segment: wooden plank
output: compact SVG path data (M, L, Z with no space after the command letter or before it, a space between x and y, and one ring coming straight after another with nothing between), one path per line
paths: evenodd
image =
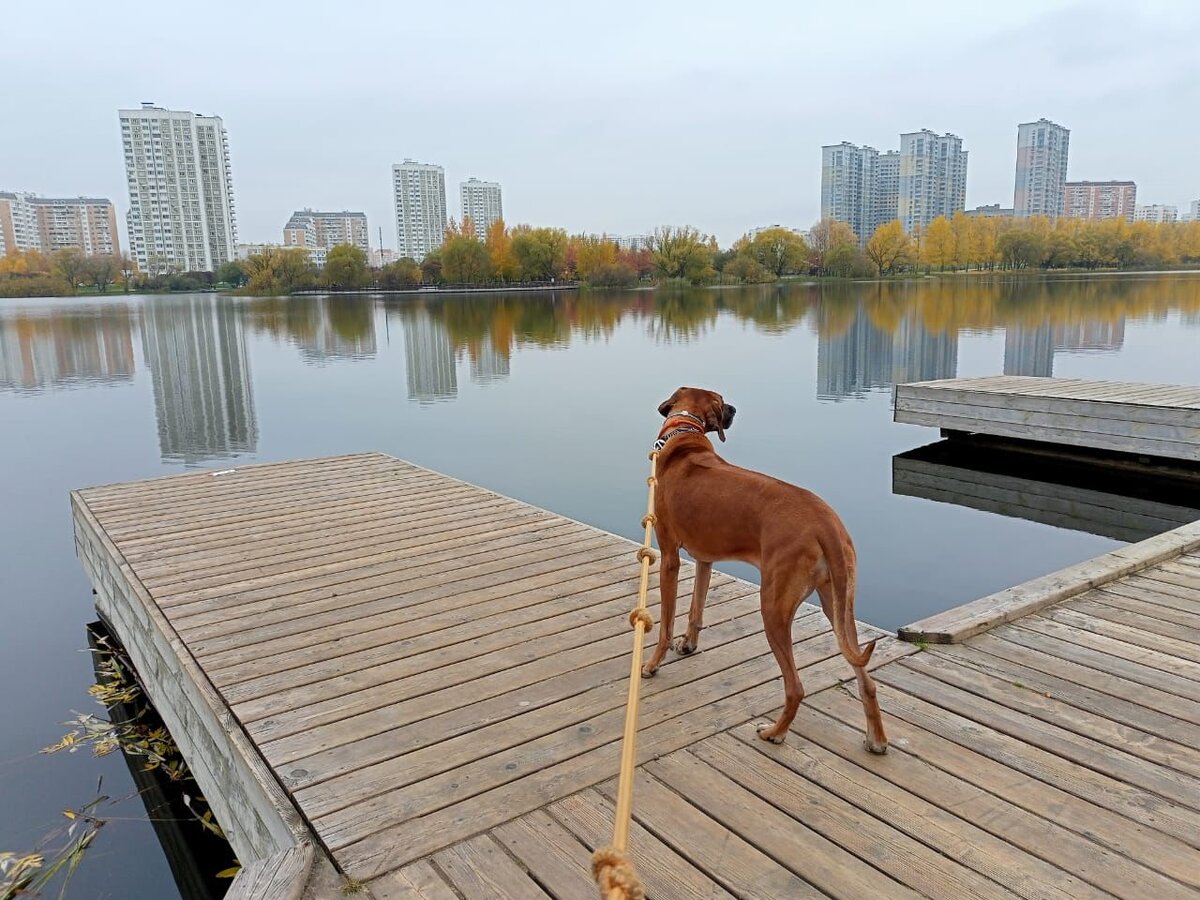
M991 879L937 852L891 824L866 814L850 803L799 776L786 767L725 734L703 741L650 767L661 778L655 767L694 757L720 773L728 773L730 783L753 794L857 858L860 863L880 871L925 897L955 899L966 897L1016 897L998 880ZM687 782L702 793L688 794L707 809L709 797L722 797L727 786L720 783L707 786L693 776L701 773L691 771ZM828 891L826 884L814 876L814 883ZM810 863L805 859L804 870L807 875ZM695 769L689 760L685 767Z
M521 666L495 674L479 672L456 685L398 700L393 694L386 709L369 713L333 731L322 729L302 733L285 747L272 744L268 750L272 760L297 760L305 775L287 780L295 788L309 786L456 736L521 716L532 715L544 707L585 694L628 676L628 639L612 633L602 641L587 643L582 651L570 647L536 660L543 677L528 683ZM715 633L704 645L713 649L753 634L755 603L752 597L739 597L714 604L709 628ZM520 727L528 728L534 720L523 720ZM349 742L353 747L338 749ZM685 612L677 617L682 624Z
M442 686L399 700L393 697L377 708L336 721L336 726L323 726L299 731L262 744L263 752L279 765L299 761L302 775L294 775L291 767L285 767L283 778L297 785L343 771L349 770L402 750L414 740L410 731L417 729L416 746L423 746L430 738L422 732L422 723L447 723L445 732L431 732L449 737L491 721L499 721L610 680L607 676L615 664L618 674L628 672L629 637L610 633L606 638L554 653L544 652L533 662L493 675L485 674L453 686ZM712 626L747 613L751 606L734 599L709 606ZM337 749L352 742L355 746L353 754Z
M440 875L429 860L420 860L412 864L369 883L371 894L377 900L462 900Z
M1091 589L1152 567L1161 568L1163 561L1200 547L1200 522L1195 522L1146 540L984 597L902 627L899 631L901 639L934 643L954 643L962 641L996 626L1032 614Z
M590 867L591 852L573 835L547 813L539 810L499 827L492 832L492 837L507 849L551 896L563 898L587 897L597 891Z
M1173 684L1194 682L1200 679L1200 670L1192 671L1187 661L1112 637L1040 616L1014 622L1021 629L1051 636L1060 640L1109 655L1115 660L1136 664L1141 671L1158 670L1160 680ZM1142 683L1143 679L1126 673L1125 677ZM1195 688L1178 693L1191 694Z
M1192 862L1199 840L1194 832L1166 833L1186 822L1168 804L1083 769L1073 770L1047 755L956 716L946 715L915 698L884 688L879 693L882 706L892 714L887 721L892 743L886 760L860 758L859 764L914 796L920 796L1022 850L1091 884L1093 890L1155 899L1147 892L1160 889L1173 897L1180 894L1177 883L1199 886L1200 876ZM827 692L802 705L797 726L814 742L847 758L861 745L861 706L856 699L837 692ZM1065 880L1059 884L1076 896L1088 896ZM829 727L829 719L837 720L843 727ZM1106 791L1104 780L1116 787Z
M1044 617L1076 628L1111 637L1117 640L1152 650L1179 660L1176 671L1191 678L1194 674L1200 675L1200 648L1195 644L1158 634L1139 628L1102 619L1077 611L1067 606L1050 608L1043 612Z
M1200 796L1195 779L1143 761L1134 756L1045 723L1016 714L999 704L953 687L900 664L879 675L879 681L935 705L948 714L969 718L977 727L985 726L1018 742L1027 756L1034 747L1054 756L1069 768L1087 768L1136 791L1139 801L1144 803L1148 793L1162 798L1174 813L1190 792L1195 792L1190 804L1200 805ZM1188 809L1187 819L1196 817L1196 810Z
M547 895L504 851L490 835L481 835L436 854L434 860L466 900L526 900Z
M957 810L940 808L933 800L946 795L937 773L903 787L870 770L871 759L862 758L860 732L822 714L808 714L798 731L814 738L775 746L760 741L751 726L743 726L710 739L697 747L735 739L858 808L862 817L876 817L941 853L1029 900L1070 900L1088 893L1090 887L1076 877L980 827ZM886 768L904 769L917 768L932 773L928 767L900 766ZM805 728L811 719L817 723Z
M1053 413L1063 408L1063 398L1045 393L1020 391L992 391L959 389L909 390L914 385L904 385L899 398L902 404L940 402L961 406L1016 410L1033 413ZM1168 403L1128 404L1117 401L1106 401L1101 408L1103 416L1116 419L1139 420L1152 424L1200 426L1200 411Z
M242 869L235 878L225 896L230 900L301 900L308 878L313 859L313 845L308 843L300 843L269 857L254 861Z
M860 859L809 825L809 816L820 816L820 810L811 810L802 822L774 803L766 802L717 769L684 750L646 764L647 772L679 794L693 799L710 816L795 872L820 890L833 896L872 897L916 897L920 894ZM962 884L967 896L971 895L970 884ZM875 864L885 864L882 852ZM746 778L750 773L738 771L739 778ZM997 889L996 896L1004 895Z
M1114 593L1098 590L1081 596L1070 604L1070 608L1076 611L1130 625L1152 633L1162 634L1192 643L1200 643L1200 615L1175 611L1167 607L1159 607L1140 598L1136 600Z
M999 426L1024 428L1028 439L1038 440L1037 432L1044 430L1075 433L1075 443L1082 443L1092 436L1126 439L1131 442L1163 442L1173 444L1192 444L1200 439L1200 415L1181 410L1168 421L1148 421L1141 416L1139 408L1125 407L1119 410L1104 402L1091 403L1077 400L1049 401L1045 410L1022 408L1003 402L1009 398L999 396L989 404L971 402L969 398L964 402L955 402L944 396L928 397L907 397L897 400L895 413L898 422L906 422L913 417L930 416L952 420L977 420L988 424L984 431ZM1196 419L1194 423L1181 421L1184 417ZM1155 419L1169 418L1161 413Z
M331 830L363 815L366 808L359 801L372 800L371 826L384 821L385 809L394 799L391 792L447 772L457 778L466 766L485 757L539 740L552 742L580 723L602 722L584 725L586 736L604 724L603 717L615 711L623 715L625 702L619 678L616 683L603 684L564 700L524 712L521 716L481 727L473 731L362 767L313 786L297 790L293 793L311 820L329 816ZM735 666L761 652L752 615L735 620L722 629L731 639L704 652L705 667L693 666L687 675L697 679ZM340 810L346 810L346 816L333 815ZM357 762L357 745L352 752Z
M1087 739L1184 774L1200 777L1200 755L1184 742L1194 739L1195 731L1128 702L1096 692L1088 692L1069 683L970 649L952 648L944 652L924 654L907 662L907 666L942 682Z
M338 859L351 870L381 871L397 867L463 838L465 829L483 830L617 774L619 729L612 729L609 743L560 761L529 760L533 771L517 780L385 830L338 851ZM716 675L726 683L708 696L706 685L685 685L684 696L677 698L668 690L657 696L677 708L673 717L659 723L649 722L639 731L638 760L646 760L661 756L746 720L747 715L764 715L779 703L780 692L777 667L773 678L743 691L743 673ZM841 656L802 669L806 690L816 692L849 675ZM881 639L869 665L879 666L914 651L912 647L894 640ZM688 712L693 701L700 704ZM867 629L860 624L860 636Z
M1150 616L1172 622L1187 628L1200 628L1200 593L1191 598L1179 595L1187 592L1185 588L1176 593L1161 587L1159 583L1146 579L1134 583L1132 579L1124 579L1104 586L1094 592L1095 598L1107 604L1131 610L1139 610Z
M896 422L965 432L1099 449L1193 462L1200 461L1200 443L1144 438L1137 438L1042 425L1032 428L1026 424L997 422L977 417L959 417L936 413L898 412Z
M722 869L743 897L768 896L761 892L762 879L770 877L754 867L755 859L746 864L736 857L749 846L701 814L683 821L668 816L653 834L639 820L654 816L647 807L653 801L639 794L637 804L638 817L631 823L629 847L638 874L649 897L671 897L680 900L732 900L733 895L656 835L663 831L689 854L700 860L720 860ZM548 807L549 813L592 852L612 843L614 806L592 788L566 798ZM763 856L764 867L773 869L780 883L767 885L784 891L769 896L794 896L790 890L812 891L811 887ZM713 831L719 833L713 841Z
M1083 702L1100 703L1100 694L1133 704L1157 717L1166 716L1171 720L1161 727L1173 726L1178 722L1200 725L1200 703L1186 696L1154 686L1159 683L1156 670L1141 667L1092 650L1028 631L1006 628L972 639L971 648L1045 674L1055 681L1071 685L1082 693L1072 694L1064 690L1061 683L1050 691L1060 691L1059 696L1079 696ZM1194 733L1190 730L1165 733L1146 728L1176 740L1189 740L1182 735ZM1174 683L1175 690L1181 685L1191 688L1190 682L1181 679Z

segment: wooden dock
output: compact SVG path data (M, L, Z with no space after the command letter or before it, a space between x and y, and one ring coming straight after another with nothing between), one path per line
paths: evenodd
M634 543L384 455L367 454L195 474L84 490L72 494L78 552L97 592L97 605L128 651L244 864L230 897L337 897L350 877L376 898L591 898L590 851L609 841L631 636L625 618L636 594ZM1107 587L1048 610L1054 588L1043 584L1037 615L974 637L980 621L1010 621L995 610L1024 608L1010 597L944 622L962 644L924 649L861 624L861 637L881 636L873 661L893 750L881 758L861 750L862 710L843 682L855 683L819 610L806 605L795 623L796 654L807 696L785 746L760 743L752 725L775 713L783 695L779 674L758 622L756 586L715 573L700 655L670 661L644 684L631 851L652 897L1181 897L1200 892L1200 523L1130 548L1109 564Z
M952 433L980 434L1200 463L1200 387L1138 384L1072 379L1013 376L994 376L979 378L961 378L896 385L893 414L896 422L937 427Z

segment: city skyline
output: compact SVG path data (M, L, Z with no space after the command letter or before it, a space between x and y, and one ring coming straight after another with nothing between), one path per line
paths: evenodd
M1200 35L1200 11L1191 6L1018 1L963 17L961 4L935 2L918 21L891 4L809 10L782 4L753 16L725 7L697 17L682 5L572 10L562 21L537 15L523 1L505 12L479 4L452 13L432 7L408 12L373 2L345 21L316 26L311 15L279 16L258 9L233 33L221 24L248 15L244 6L215 0L204 17L187 21L188 47L222 47L221 61L201 71L166 42L123 56L119 16L84 8L59 40L62 64L45 70L37 41L11 43L0 63L7 84L25 84L29 70L40 78L0 98L0 118L21 135L0 148L0 189L110 197L125 214L120 137L112 111L151 97L170 107L220 114L231 136L240 241L278 240L279 221L301 201L317 208L361 208L373 223L394 218L385 173L406 155L441 163L454 184L475 172L505 185L507 221L561 226L572 232L643 233L660 224L695 224L727 245L749 229L771 221L806 228L818 218L820 185L815 175L821 145L851 134L858 143L891 148L899 132L926 123L962 136L971 153L965 205L1011 204L1015 126L1043 116L1071 127L1072 178L1134 178L1144 202L1186 206L1199 195L1189 149L1200 144L1200 122L1182 112L1200 105L1200 77L1193 50ZM450 28L453 22L482 47L480 54L439 77L435 90L399 91L391 77L396 33ZM649 83L674 81L694 85L668 115L644 115L637 104ZM5 20L14 35L54 32L49 8L18 4ZM184 28L183 12L124 0L133 18ZM318 48L326 62L319 70L296 72L295 48ZM441 67L442 51L433 42L410 50L415 66ZM911 60L904 49L915 40L940 51ZM256 40L251 25L270 28L277 41ZM511 24L525 12L531 22L519 39ZM303 140L303 153L286 145L292 135ZM263 74L285 71L290 75L276 84ZM620 24L626 12L640 23L636 29ZM563 35L587 33L587 47ZM821 90L795 91L796 84L821 84ZM636 74L618 61L639 58Z

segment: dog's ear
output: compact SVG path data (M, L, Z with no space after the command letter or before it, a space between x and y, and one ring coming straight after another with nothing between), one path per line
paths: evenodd
M729 424L725 411L727 407L719 396L713 395L713 403L706 417L706 426L711 430L715 430L721 443L726 441L724 430Z
M670 397L658 406L658 411L664 418L668 416L674 404L679 393L679 389L672 393Z
M727 429L731 427L734 416L736 412L736 408L729 404L723 404L722 411L722 422L723 428Z

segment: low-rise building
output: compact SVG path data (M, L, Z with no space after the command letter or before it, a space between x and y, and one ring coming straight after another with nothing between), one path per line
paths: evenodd
M988 205L981 205L969 210L965 210L965 215L970 217L993 218L1011 218L1015 216L1015 208L1003 208L998 204L992 204Z
M1134 221L1146 221L1159 224L1175 222L1179 219L1177 206L1172 205L1154 204L1140 205L1136 206L1134 217Z

